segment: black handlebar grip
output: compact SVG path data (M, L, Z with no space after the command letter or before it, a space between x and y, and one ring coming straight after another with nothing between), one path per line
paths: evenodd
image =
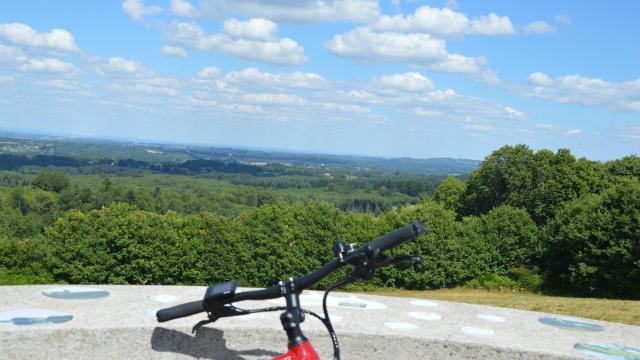
M410 224L386 234L371 242L369 244L372 250L379 249L383 251L394 247L405 241L415 239L419 235L423 234L427 231L425 227L420 221L416 221Z
M184 317L190 316L204 311L204 306L202 300L195 301L178 305L168 308L157 311L156 315L158 322L163 322L179 318Z

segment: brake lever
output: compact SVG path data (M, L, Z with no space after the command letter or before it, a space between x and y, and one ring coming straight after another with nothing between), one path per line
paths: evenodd
M203 326L216 321L221 318L226 317L230 317L234 316L250 314L250 312L245 310L241 310L231 305L222 305L224 306L219 306L208 311L208 319L198 322L192 329L192 333L194 333Z
M192 330L192 334L196 333L197 330L203 326L216 321L217 319L210 319L208 320L204 320L200 321L195 325L193 326Z
M354 266L351 276L352 278L362 280L371 280L375 275L376 269L388 266L396 266L408 262L419 263L423 260L418 256L404 256L396 258L385 255L379 251L367 253L366 259L359 264L361 266Z
M396 266L407 262L420 263L422 260L420 256L403 256L401 257L396 258L390 257L388 257L384 259L379 263L379 267L394 266Z

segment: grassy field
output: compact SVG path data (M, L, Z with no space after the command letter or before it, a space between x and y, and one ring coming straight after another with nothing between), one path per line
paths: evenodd
M377 290L372 293L377 295L425 298L466 303L479 304L552 313L601 320L636 325L640 325L640 301L602 299L592 298L578 298L542 295L524 292L506 291L491 291L463 288L424 291L390 290Z

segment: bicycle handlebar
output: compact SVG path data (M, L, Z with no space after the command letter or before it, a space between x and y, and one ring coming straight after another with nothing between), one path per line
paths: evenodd
M300 291L309 288L340 267L347 264L349 258L359 256L367 251L380 252L394 247L405 241L414 239L421 234L427 232L424 226L420 221L416 221L410 224L386 234L374 240L349 254L346 259L335 259L324 265L319 269L314 272L292 280L295 289ZM163 322L179 318L193 315L207 310L202 300L178 305L168 308L159 310L156 314L158 322ZM228 304L241 301L250 300L264 300L277 298L283 295L281 283L261 290L255 290L238 293L224 302Z
M202 300L194 301L159 310L156 314L157 319L159 322L163 322L183 317L194 315L201 312L205 311L204 305Z
M159 310L156 314L158 322L163 322L183 317L191 316L206 310L203 300L198 300ZM248 300L264 300L278 298L281 294L279 285L275 285L268 288L258 290L248 291L236 294L225 303L230 303Z
M388 233L369 243L372 250L378 249L382 251L395 247L405 241L413 239L419 235L426 232L425 226L421 222L417 221Z

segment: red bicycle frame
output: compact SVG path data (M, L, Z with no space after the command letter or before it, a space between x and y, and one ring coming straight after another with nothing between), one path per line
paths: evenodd
M283 284L287 309L281 314L280 319L288 338L288 345L289 351L282 355L276 357L272 360L320 360L319 356L309 340L303 335L300 325L305 319L304 312L300 306L299 293L295 291L291 282Z
M286 353L276 357L272 360L320 360L319 356L309 340L307 340L301 344L294 346Z

